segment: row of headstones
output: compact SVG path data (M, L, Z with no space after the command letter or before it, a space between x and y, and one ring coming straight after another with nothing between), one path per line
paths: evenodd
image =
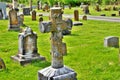
M67 52L66 49L66 44L62 42L63 35L62 32L64 30L70 29L72 25L72 20L68 19L66 20L62 20L62 12L60 7L56 7L58 8L51 8L51 13L50 17L51 21L46 23L41 20L39 24L40 28L40 31L45 33L46 32L51 32L51 40L52 50L51 48L52 61L51 66L39 71L38 74L38 79L41 80L67 80L77 80L76 75L76 73L71 69L64 66L63 61L63 55ZM41 56L38 54L37 43L37 34L34 32L33 32L31 28L27 27L22 33L19 33L19 45L18 54L14 56L11 56L11 58L17 61L22 65L23 65L37 59L41 60L45 60L45 57ZM18 27L17 22L18 24L16 12L13 8L9 13L10 15L10 26L12 21L13 24L9 27ZM10 14L13 13L14 15ZM56 27L55 25L56 23ZM60 16L57 16L58 15Z

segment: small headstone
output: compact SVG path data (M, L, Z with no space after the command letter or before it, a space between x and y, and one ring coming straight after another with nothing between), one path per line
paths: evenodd
M18 35L19 39L19 47L18 54L14 56L11 56L11 58L17 61L22 65L27 64L25 63L29 63L33 60L45 60L45 57L40 56L38 52L37 45L37 34L31 30L32 29L28 27L23 31L25 32L19 33L19 37Z
M53 7L52 9L51 7L50 18L52 20L47 23L44 23L44 21L42 21L38 24L40 24L40 30L42 33L46 33L51 32L51 39L50 37L51 43L51 53L52 59L51 66L46 68L39 71L38 72L38 80L77 80L76 76L76 72L73 72L75 71L71 69L66 67L65 65L64 67L63 58L63 54L66 53L66 50L62 49L67 47L66 46L65 43L62 42L63 34L62 36L62 31L68 29L70 28L68 27L72 24L64 20L62 20L62 16L61 12L62 12L60 7Z
M36 20L36 11L34 9L32 12L32 20Z
M87 16L85 14L82 18L82 20L87 20Z
M99 16L106 16L106 14L102 14Z
M9 21L8 30L12 30L19 31L20 29L20 25L18 20L17 13L15 9L11 9L9 12Z
M107 36L104 40L104 46L107 47L114 47L118 48L119 46L119 38L118 37L110 36L108 38Z
M43 14L39 14L39 16L43 16Z
M118 10L116 6L114 4L113 9L114 11Z
M116 14L111 14L111 16L116 16Z
M23 14L26 15L30 15L30 8L23 8Z
M106 11L110 11L111 9L111 7L105 7L104 10Z
M90 14L89 9L89 5L87 4L88 5L84 5L83 8L84 14Z
M68 5L69 9L71 9L71 4Z
M79 11L78 10L74 10L74 19L75 21L79 21Z
M0 58L0 71L2 69L6 69L5 63L4 63L3 59Z
M41 16L39 19L39 22L43 21L43 18Z
M101 11L100 6L99 8L99 4L96 4L96 6L95 10L97 11Z

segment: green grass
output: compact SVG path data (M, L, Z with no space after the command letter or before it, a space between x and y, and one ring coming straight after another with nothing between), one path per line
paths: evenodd
M120 27L120 23L97 21L93 21L89 20L87 21L82 21L84 25L82 26L73 26L72 33L71 35L64 36L63 42L64 41L67 45L67 56L64 56L64 64L69 67L73 69L76 71L78 80L120 80L120 67L118 63L118 48L107 48L103 46L103 41L105 37L110 36L116 36L120 37L120 32L119 34ZM50 33L44 33L46 34L40 33L40 32L38 28L38 19L37 17L37 21L32 21L30 16L25 16L25 20L24 23L30 27L36 32L38 36L38 41L37 45L38 47L38 52L42 55L46 57L46 61L33 61L32 63L25 66L21 66L16 62L15 62L9 58L11 57L9 56L16 55L18 51L18 33L20 32L11 31L7 31L8 25L8 20L0 20L0 57L4 59L7 69L5 70L1 70L0 73L0 80L37 80L37 74L38 70L40 70L46 67L50 66L51 61L50 50ZM47 18L44 19L47 20ZM24 28L26 27L21 27Z
M100 6L100 7L102 11L98 12L95 10L95 6L94 5L90 5L92 6L89 6L90 12L91 15L96 16L100 16L102 14L106 14L106 16L111 16L111 14L116 14L116 17L119 17L118 12L119 11L113 11L112 8L114 6L104 6L106 5ZM79 14L82 15L84 15L83 11L84 10L79 7L72 7L72 9L66 8L64 10L64 14L73 14L74 12L74 10L79 10ZM106 7L111 7L111 10L109 11L102 10ZM116 7L120 8L119 6Z

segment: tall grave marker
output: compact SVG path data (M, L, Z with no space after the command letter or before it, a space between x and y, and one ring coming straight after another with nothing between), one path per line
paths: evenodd
M32 20L36 20L36 11L34 9L32 12Z
M55 7L51 8L50 16L51 20L51 21L47 23L41 22L40 23L40 31L44 33L49 32L51 32L51 53L52 59L51 66L39 71L38 74L38 80L77 80L76 77L76 73L72 70L68 68L65 65L64 67L63 60L63 47L62 47L64 43L62 41L63 36L62 33L63 30L69 29L70 25L67 21L62 20L62 12L60 7Z
M20 29L20 25L18 20L17 13L15 9L11 9L9 12L9 21L8 30L14 30L19 31Z

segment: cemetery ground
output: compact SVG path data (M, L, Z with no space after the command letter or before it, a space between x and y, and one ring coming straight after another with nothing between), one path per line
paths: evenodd
M117 15L113 17L120 17L118 14L118 10L114 11L112 8L114 6L111 6L107 5L109 6L102 5L104 6L100 6L101 10L100 12L99 10L99 12L95 10L95 6L89 6L90 11L90 15L93 16L100 16L101 14L105 14L107 16L111 16L111 14L115 14ZM84 15L83 10L82 8L78 7L72 7L71 9L67 8L64 9L64 14L73 14L74 10L79 10L79 15ZM105 7L109 7L112 9L109 11L105 11L104 9ZM37 10L37 12L41 12L44 13L42 10ZM119 10L120 8L119 6L116 6ZM45 13L46 13L46 12L45 11Z
M111 48L113 47L108 48L104 47L104 38L107 36L116 36L120 37L120 23L112 22L99 21L89 20L85 21L79 20L85 25L79 26L73 26L71 35L68 35L64 36L63 43L64 41L67 45L67 54L68 55L64 56L64 64L69 67L73 69L76 71L78 80L120 80L120 74L119 57L118 59L119 52L118 48ZM18 32L14 31L7 31L8 27L8 20L0 20L0 56L4 61L6 65L7 69L5 70L1 70L0 73L0 80L37 80L37 74L38 70L40 70L46 67L50 66L51 59L50 52L50 33L48 34L44 34L39 31L38 24L38 18L37 16L37 21L33 21L31 20L31 16L25 16L25 19L24 24L25 24L32 28L32 30L36 32L38 36L37 44L38 48L38 51L41 55L46 57L46 61L34 61L31 63L24 66L20 66L17 62L15 62L9 58L13 55L16 55L18 51ZM44 20L48 20L48 18L44 16ZM26 27L21 27L24 28Z

